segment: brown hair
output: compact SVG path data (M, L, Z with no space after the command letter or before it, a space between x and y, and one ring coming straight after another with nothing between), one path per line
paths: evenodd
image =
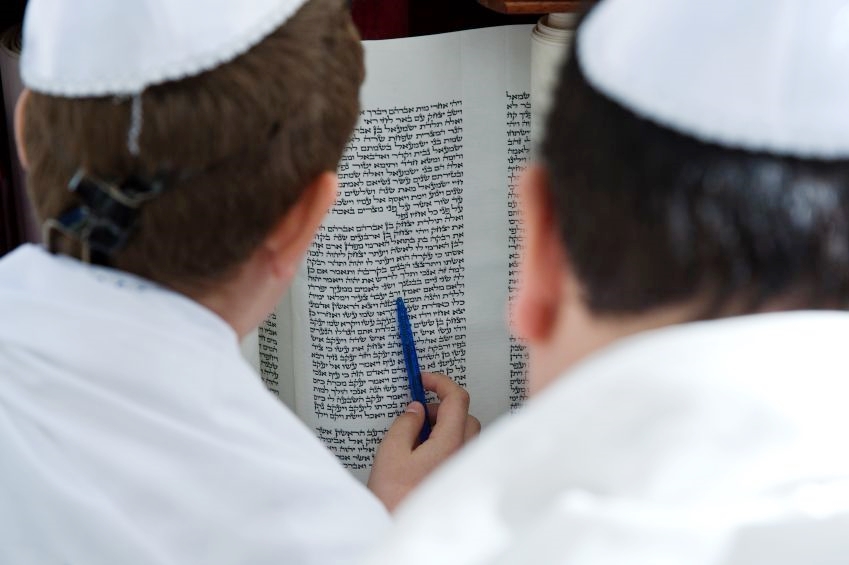
M23 142L29 163L28 186L40 220L55 218L79 202L66 186L78 169L105 180L120 182L132 176L151 177L164 174L167 189L142 207L136 229L127 244L110 258L111 265L187 292L200 291L232 274L297 200L305 186L323 171L335 170L359 113L358 91L364 75L361 46L342 0L310 0L289 20L248 52L213 70L181 80L151 86L141 94L142 120L138 156L132 156L127 147L132 100L109 97L70 99L32 93L25 113ZM69 242L64 242L63 251L78 255Z
M781 304L782 308L849 308L849 160L806 159L715 145L672 130L638 116L594 88L583 73L579 60L573 55L562 67L540 154L550 174L550 186L562 241L590 309L597 315L639 314L656 308L694 301L705 303L696 316L704 318L756 312Z

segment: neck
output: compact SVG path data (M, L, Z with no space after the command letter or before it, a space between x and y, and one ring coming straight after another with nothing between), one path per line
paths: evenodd
M643 332L693 320L699 315L701 303L695 302L662 307L638 314L594 314L586 306L578 292L570 292L569 307L563 309L550 339L541 344L533 344L529 347L530 361L529 394L533 396L553 382L558 377L592 354L623 338Z
M196 292L183 292L190 298L214 312L233 328L241 340L262 323L274 309L281 299L289 281L268 276L267 269L263 269L262 264L250 259L233 276L202 291Z

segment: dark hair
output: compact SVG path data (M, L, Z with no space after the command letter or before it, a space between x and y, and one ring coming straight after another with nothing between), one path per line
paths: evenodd
M757 311L773 300L785 300L789 308L845 308L849 297L849 162L804 159L724 147L685 136L638 116L596 91L586 80L575 56L562 67L541 156L548 171L562 240L590 310L597 314L639 313L653 308L699 298L706 304L700 317Z
M362 48L343 0L310 0L289 20L241 56L210 71L192 77L148 87L141 95L143 114L138 156L131 155L126 145L132 102L111 97L74 99L32 94L25 113L24 142L30 163L28 185L40 219L55 218L79 201L66 187L79 167L100 179L117 182L136 175L146 179L164 172L169 186L141 209L137 229L125 246L110 257L110 264L188 293L199 292L232 274L297 200L308 183L324 171L334 171L359 115L359 88L364 76ZM75 256L80 250L67 240L62 250Z

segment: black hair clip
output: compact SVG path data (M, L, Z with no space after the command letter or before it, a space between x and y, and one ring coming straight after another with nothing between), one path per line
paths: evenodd
M148 182L134 175L119 185L88 175L83 170L79 170L68 184L68 189L79 196L81 204L63 213L59 218L47 220L44 225L44 242L50 252L54 251L54 237L59 233L79 240L81 244L83 261L105 264L110 256L125 245L135 226L140 206L163 191L164 183L160 177Z

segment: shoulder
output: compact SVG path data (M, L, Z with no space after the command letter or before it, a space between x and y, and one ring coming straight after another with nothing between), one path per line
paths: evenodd
M561 378L516 416L504 418L440 471L399 510L396 527L373 563L416 562L419 554L439 563L575 563L624 562L642 556L649 561L695 562L699 548L716 552L728 538L774 523L759 511L779 507L792 514L792 495L772 496L782 484L814 484L821 476L849 477L849 460L827 447L849 441L849 417L830 396L841 398L841 339L849 330L849 315L805 313L681 327L638 337L608 349ZM778 519L775 528L792 527ZM811 382L819 389L812 395Z

